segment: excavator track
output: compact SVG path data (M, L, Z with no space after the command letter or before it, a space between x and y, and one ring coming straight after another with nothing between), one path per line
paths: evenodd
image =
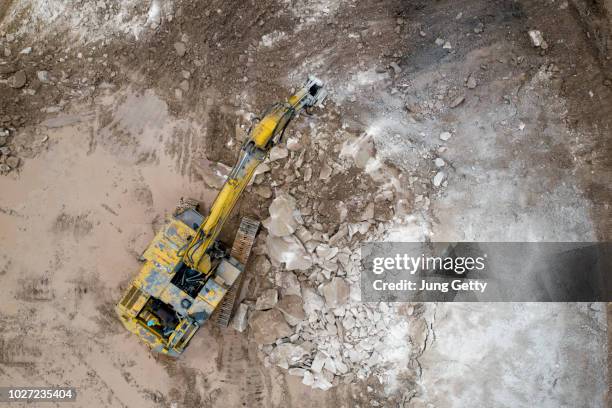
M246 267L247 262L258 230L260 225L259 221L254 220L247 217L243 217L235 238L230 254L234 258ZM245 271L236 279L233 285L223 298L222 304L218 307L212 317L213 321L218 327L225 328L228 326L233 314L236 298L240 290Z

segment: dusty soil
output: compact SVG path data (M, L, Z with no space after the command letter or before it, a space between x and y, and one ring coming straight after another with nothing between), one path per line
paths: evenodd
M387 0L379 2L331 1L177 2L154 24L147 20L148 2L129 7L118 30L105 17L123 9L120 2L107 1L102 8L71 7L82 20L44 20L36 2L0 3L0 127L9 128L10 155L21 158L18 168L0 176L0 283L6 292L0 308L0 384L63 384L77 386L80 400L97 407L196 407L223 403L228 406L425 406L453 406L439 391L454 392L452 380L436 385L437 377L423 376L423 399L409 401L414 382L399 383L398 391L386 396L377 377L324 391L310 389L281 369L264 367L249 336L208 326L200 331L181 360L169 360L152 354L122 328L111 309L138 267L137 257L181 196L195 197L209 204L220 184L219 172L232 165L248 122L313 72L327 81L330 96L325 108L296 121L289 132L305 147L304 167L311 167L318 186L303 182L303 172L280 160L258 181L294 195L302 208L314 208L306 220L332 235L339 227L338 203L345 203L352 218L380 193L393 189L393 202L376 207L377 220L397 222L388 235L397 239L470 240L610 240L610 222L612 90L607 50L596 31L608 17L586 14L581 2L506 1L414 2ZM586 400L606 382L565 381L567 396L546 388L529 390L544 407ZM380 168L344 168L340 155L344 142L361 137L372 141L371 154ZM598 350L605 338L601 325L589 324L604 312L594 307L579 315L590 325L571 322L576 338ZM265 219L270 200L253 193L245 196L223 237L229 241L242 214ZM527 29L542 30L550 47L545 50L531 46ZM440 189L432 186L436 157L445 160L445 179ZM582 359L593 364L583 369L603 373L602 357L596 352ZM28 80L22 88L10 88L8 79L23 70ZM338 170L322 183L316 178L323 162ZM422 359L432 365L449 356L436 348ZM565 313L543 307L536 322ZM270 283L261 278L249 295L253 298ZM528 401L508 395L509 406L528 406ZM542 352L563 346L533 340ZM505 386L500 374L493 371L492 388ZM447 144L438 139L444 130L453 133ZM451 49L435 44L436 37L449 42ZM501 310L505 320L520 315ZM603 393L590 406L603 406ZM185 45L184 55L176 50L179 42ZM454 331L450 317L446 337ZM477 86L467 87L470 75ZM457 378L468 375L457 368Z

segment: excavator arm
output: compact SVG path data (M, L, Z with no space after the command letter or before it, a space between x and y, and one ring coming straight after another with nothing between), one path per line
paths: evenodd
M156 235L142 255L143 266L115 308L123 325L130 331L136 334L154 350L172 356L179 356L200 326L219 310L220 321L227 321L231 315L231 304L228 308L222 303L226 294L234 288L243 271L258 226L256 222L243 219L230 255L226 254L217 240L220 232L241 195L253 177L257 166L263 162L269 153L270 149L282 141L284 131L293 118L302 110L320 104L326 96L320 80L310 77L306 84L285 102L273 105L253 127L248 139L242 147L239 158L211 207L208 216L204 217L194 209L187 209L176 214Z
M234 207L244 190L251 180L258 165L264 161L272 147L281 142L285 130L289 123L300 111L320 104L326 98L326 93L320 80L314 77L309 77L305 85L301 88L285 102L273 105L253 127L247 140L243 145L238 159L236 163L210 209L210 213L198 229L194 237L182 253L183 261L187 266L207 276L212 272L212 266L210 253L224 224L229 217Z

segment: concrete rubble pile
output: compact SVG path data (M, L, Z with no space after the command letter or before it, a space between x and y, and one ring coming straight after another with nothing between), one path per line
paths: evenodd
M375 219L374 203L364 203L362 212L349 223L341 213L339 226L330 234L317 225L307 227L306 219L312 220L309 208L298 209L299 202L287 192L278 191L269 209L270 216L262 222L265 229L259 238L265 237L265 243L255 250L257 257L252 268L266 274L272 288L260 291L257 300L241 304L233 322L233 327L242 332L249 326L249 336L259 344L265 364L278 366L288 370L289 374L302 377L303 384L325 390L341 382L348 383L376 375L384 383L384 377L394 372L388 365L399 364L404 372L412 370L410 364L395 361L397 355L408 356L409 360L416 358L425 347L422 333L412 333L406 322L421 321L422 307L414 307L408 312L393 304L360 303L360 266L359 241L380 238L385 226L383 222ZM364 167L370 157L362 157L364 149L356 149L349 159ZM331 176L333 166L319 165L318 170L326 180ZM309 178L314 176L310 166L303 171ZM287 158L285 154L275 153L273 160ZM394 196L385 191L383 197Z

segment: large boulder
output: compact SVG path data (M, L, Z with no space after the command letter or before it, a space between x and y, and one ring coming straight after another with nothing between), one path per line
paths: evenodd
M305 270L310 268L314 264L311 257L302 244L294 235L289 235L282 237L277 237L270 234L266 239L266 244L269 256L273 262L277 265L284 263L286 270Z
M273 308L277 304L278 300L278 290L274 289L269 289L264 291L258 298L255 305L255 310L267 310Z
M270 217L263 221L263 225L269 232L269 234L278 237L283 237L292 234L296 229L298 225L297 221L294 215L296 212L296 202L294 198L287 194L281 194L274 199L269 208Z
M249 320L249 325L251 329L254 340L259 344L271 344L280 338L290 336L294 332L284 319L282 312L276 309L271 309L264 311L257 311L252 314Z
M286 320L291 326L295 326L305 319L306 316L303 307L303 302L301 297L296 295L285 295L277 305L277 307L283 314Z

